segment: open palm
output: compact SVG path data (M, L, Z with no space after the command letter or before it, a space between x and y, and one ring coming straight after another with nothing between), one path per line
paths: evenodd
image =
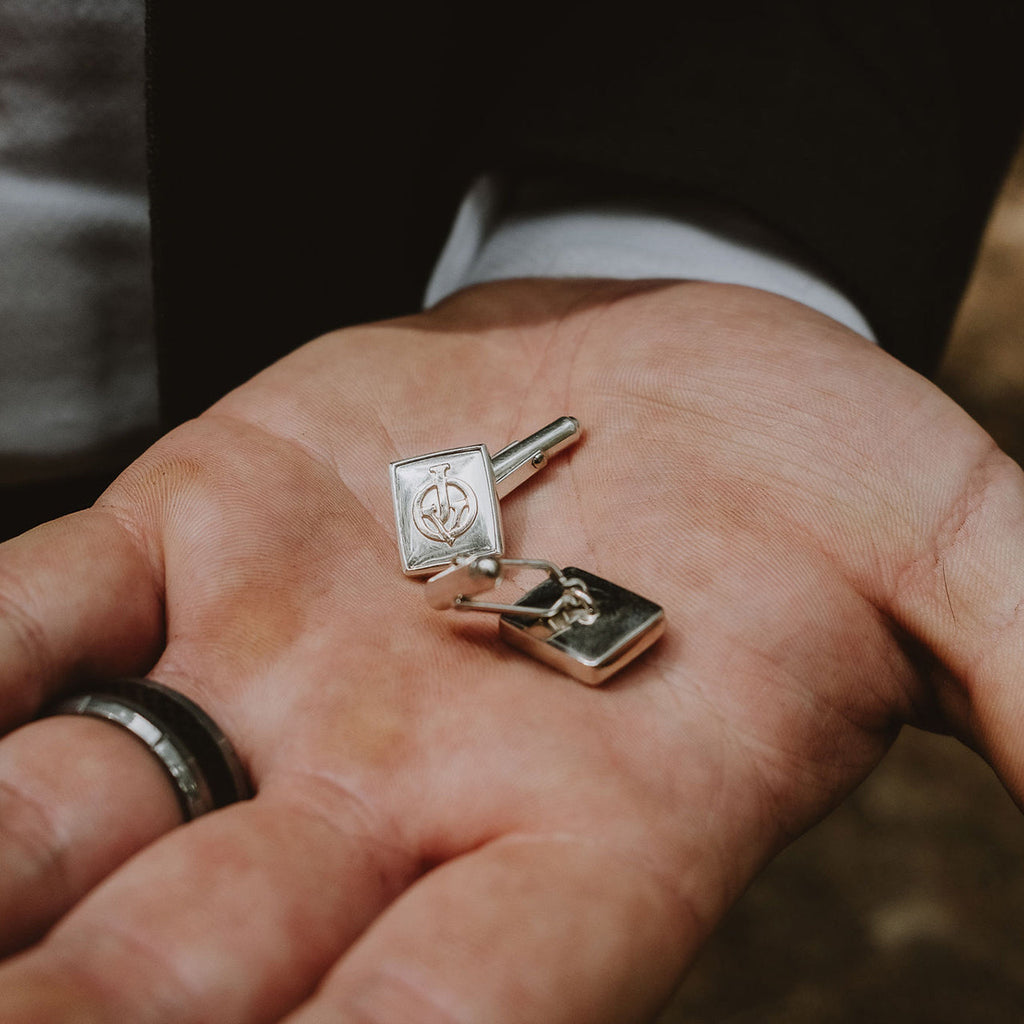
M1018 801L1024 793L1024 749L1016 729L1024 704L1013 674L1021 653L1024 494L1020 472L953 403L884 353L814 311L759 291L718 285L514 282L473 288L423 316L338 332L307 345L156 444L92 508L0 547L0 708L6 728L22 725L51 697L96 675L147 674L191 697L221 725L243 757L258 795L179 828L176 800L158 765L130 736L99 721L60 717L27 723L0 741L0 939L13 954L0 969L5 1022L561 1022L644 1021L656 1012L700 943L763 862L842 799L878 762L904 721L956 731L990 759ZM482 441L493 451L566 412L581 420L584 439L503 503L507 554L580 566L659 602L669 621L664 640L603 688L589 689L501 645L491 617L436 613L400 570L386 472L390 460Z

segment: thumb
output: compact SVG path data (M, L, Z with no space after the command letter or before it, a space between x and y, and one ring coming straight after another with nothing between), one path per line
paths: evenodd
M1024 472L992 443L976 450L974 459L957 474L959 481L945 507L905 566L894 589L890 610L897 623L934 656L936 664L933 679L935 696L947 726L987 758L1019 805L1024 809Z

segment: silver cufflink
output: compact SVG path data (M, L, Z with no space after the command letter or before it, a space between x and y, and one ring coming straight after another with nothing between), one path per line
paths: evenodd
M462 558L485 555L501 556L504 546L498 500L546 465L551 456L576 442L581 434L577 419L565 415L522 441L512 443L491 458L485 444L452 449L390 463L390 477L402 567L407 576L427 575Z
M657 604L616 584L576 568L561 569L547 561L480 556L460 561L429 579L425 585L425 598L432 608L484 611L500 614L499 629L502 639L525 653L589 685L598 685L653 645L664 631L664 610ZM544 571L548 578L513 604L490 603L476 598L501 583L506 567L527 567Z

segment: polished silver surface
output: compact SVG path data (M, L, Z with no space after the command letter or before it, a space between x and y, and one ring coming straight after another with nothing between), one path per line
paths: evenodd
M491 462L485 445L460 448L391 463L390 468L393 502L403 571L408 575L423 575L450 564L462 555L501 554L504 544Z
M425 585L425 597L429 605L438 610L456 609L528 616L552 617L558 615L574 597L581 603L588 601L585 595L579 596L574 586L578 581L567 579L555 564L542 560L501 558L490 556L478 556L473 558L463 559L429 579ZM476 601L475 596L493 589L502 582L506 567L539 569L544 572L561 587L562 593L551 605L540 607L526 607L516 604Z
M413 576L430 574L461 559L479 555L501 555L504 547L498 499L542 468L553 454L573 444L580 436L579 422L568 415L552 422L526 439L505 447L492 460L485 444L452 449L392 462L389 468L398 542L403 573Z
M96 681L95 686L81 693L65 697L53 706L44 709L42 715L76 714L96 717L126 729L158 759L172 780L179 803L186 821L250 797L252 790L244 765L229 739L204 710L184 695L153 679L123 677Z
M492 460L496 489L499 497L503 497L545 466L552 456L562 451L576 442L581 434L579 422L572 416L563 416L523 440L510 444L497 453Z
M599 685L650 647L663 634L665 623L663 609L653 602L606 580L576 568L565 568L564 573L582 586L592 599L596 614L588 615L573 614L524 618L518 615L503 615L500 620L500 634L507 643L589 685ZM558 594L559 583L549 579L523 597L520 605L543 606Z
M429 578L424 586L424 594L428 604L434 609L442 610L467 605L467 599L477 594L489 591L502 581L502 560L492 556L478 556L467 560L461 560Z
M500 613L500 635L511 645L591 686L600 684L652 645L664 632L664 614L661 606L606 580L576 568L561 569L546 560L481 558L463 560L431 578L425 585L425 599L434 608ZM548 578L513 604L481 601L475 596L497 587L509 567L526 567L544 571Z
M187 749L140 710L117 698L104 695L85 694L61 701L52 709L52 714L80 714L103 719L125 728L143 743L160 761L176 786L184 810L189 820L214 810L215 804L202 770Z

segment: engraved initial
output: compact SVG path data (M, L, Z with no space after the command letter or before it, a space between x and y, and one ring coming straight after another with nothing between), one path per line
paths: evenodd
M452 546L457 538L466 532L475 520L477 512L477 497L471 487L464 481L455 477L449 477L450 464L446 463L437 466L429 467L430 479L422 486L413 499L413 521L419 532L429 539Z

